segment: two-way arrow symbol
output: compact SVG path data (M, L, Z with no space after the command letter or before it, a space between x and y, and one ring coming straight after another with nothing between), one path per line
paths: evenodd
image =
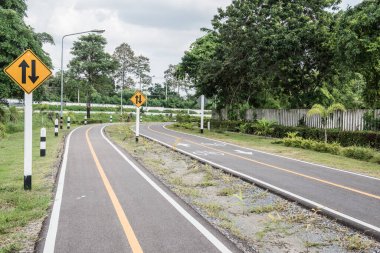
M31 62L31 76L28 76L30 80L34 83L38 80L39 76L36 76L36 62L37 61L33 60ZM19 66L22 70L22 83L25 84L26 82L26 69L30 67L24 59L20 64Z
M31 77L30 75L29 78L34 84L36 82L39 77L40 76L36 76L36 61L34 60L31 61L32 69L31 67L32 73Z
M22 83L25 84L26 82L26 68L29 68L29 66L24 59L20 64L19 67L23 68L22 69Z
M136 104L141 104L142 102L142 100L141 95L137 95L135 96L136 102Z

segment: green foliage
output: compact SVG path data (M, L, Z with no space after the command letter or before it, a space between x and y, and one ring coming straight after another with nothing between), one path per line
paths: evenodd
M74 56L69 64L70 70L69 77L77 82L80 82L86 98L87 108L87 117L90 118L91 105L93 97L96 93L107 94L112 94L114 88L113 86L112 75L118 66L118 63L109 54L105 52L106 39L100 35L96 34L89 34L80 37L79 40L74 42L71 52Z
M334 8L338 1L325 0L312 2L304 0L298 1L274 1L269 4L265 1L253 1L235 0L225 9L219 9L213 20L211 30L203 29L208 33L196 40L182 58L180 69L188 75L194 82L198 92L210 96L217 96L217 102L221 108L243 102L255 107L304 107L309 106L318 99L315 90L322 85L323 80L328 80L332 64L333 48L329 47L329 41L333 35L330 31L334 18L334 14L326 9Z
M10 122L15 123L17 123L20 117L19 113L16 107L15 106L11 106L10 108L9 106L9 113L10 111L9 118Z
M319 104L314 104L312 108L307 112L307 116L309 117L314 115L318 115L320 116L322 120L322 124L324 128L325 132L325 143L327 143L327 138L328 140L327 133L327 125L331 115L336 111L340 110L341 111L346 111L345 106L339 103L334 103L327 107L327 108Z
M372 108L378 108L380 105L380 96L379 92L380 86L380 33L379 25L380 15L380 2L376 0L366 0L344 12L338 13L335 29L336 35L333 42L336 49L335 59L342 71L342 72L347 70L357 72L363 75L366 82L365 85L363 95L366 104Z
M256 124L256 129L255 134L265 136L269 136L273 133L274 129L274 125L277 123L275 121L271 121L266 119L260 119L262 120L258 120Z
M4 123L8 122L9 118L9 109L7 107L0 105L0 123Z
M174 126L180 128L182 128L190 130L194 129L196 126L195 127L194 123L190 122L183 122L181 123L175 123Z
M373 160L375 155L376 151L370 148L360 147L355 146L343 147L338 143L334 142L335 143L326 143L309 139L304 139L298 136L294 133L289 133L287 137L283 138L283 144L286 146L294 147L312 150L320 152L328 153L336 155L342 155L354 159L362 160L364 161L379 162L379 160Z
M0 139L4 138L6 133L6 128L4 124L2 123L0 123Z
M343 155L349 158L350 158L367 161L374 157L375 153L376 152L372 149L368 148L353 146L351 147L347 147L343 149Z
M25 1L21 0L5 0L0 2L0 53L1 51L0 60L0 69L4 69L8 65L27 49L31 49L43 62L49 66L51 66L51 60L47 53L42 48L43 43L47 42L46 38L49 36L45 33L41 34L35 33L31 27L26 24L23 19L25 15L27 7ZM0 71L0 98L19 97L20 99L23 95L22 90L2 71ZM38 89L34 92L38 94Z
M335 142L345 147L348 146L358 146L369 147L380 150L380 133L372 131L343 131L336 129L327 129L328 141L332 143ZM273 125L274 130L271 134L272 137L277 138L282 138L287 137L288 132L297 132L297 135L305 139L310 139L320 141L324 140L324 130L322 129L305 127L294 127L278 125ZM247 129L245 133L251 134L256 132L257 125L254 123L249 123L238 121L222 121L212 120L211 123L215 131L223 132L224 131L239 131L243 129Z
M374 110L370 110L366 112L363 117L364 123L364 130L370 130L379 131L380 129L380 118L377 118L376 119Z

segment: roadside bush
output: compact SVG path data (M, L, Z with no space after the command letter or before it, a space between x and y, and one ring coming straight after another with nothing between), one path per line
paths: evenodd
M328 142L330 143L335 142L339 144L344 147L353 146L357 146L368 147L380 150L380 132L370 131L342 131L338 129L327 129L328 137ZM302 137L304 139L308 139L322 141L324 140L324 130L322 129L305 127L293 127L277 125L273 125L273 131L270 135L275 138L282 138L287 137L287 133L292 132L298 132L298 136ZM240 121L222 121L212 120L211 122L213 129L223 132L224 131L228 131L239 132L250 134L257 132L257 125L254 123L248 123Z
M361 160L367 161L371 160L374 157L375 153L373 149L361 147L353 146L351 147L347 147L343 149L343 155L347 157L356 159Z
M0 139L4 138L5 136L6 128L4 124L0 123Z
M4 124L9 121L9 109L7 107L0 105L0 123L3 123Z
M271 135L274 131L275 128L274 127L276 123L275 121L271 121L266 119L260 119L262 120L258 120L256 124L256 129L255 134L263 136L271 136Z
M6 125L6 131L7 133L11 133L22 132L24 129L24 124L22 123L9 123L7 124Z
M195 128L196 127L193 123L189 122L186 123L186 122L182 123L175 123L174 126L177 127L186 129L191 130Z
M191 116L187 114L186 114L179 112L181 113L176 114L176 121L180 123L200 122L200 118Z
M10 108L9 106L9 118L11 122L16 123L18 121L20 116L18 111L16 107L15 106L11 106Z

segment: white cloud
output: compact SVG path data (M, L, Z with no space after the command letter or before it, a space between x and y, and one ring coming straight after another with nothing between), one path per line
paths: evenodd
M49 32L54 38L56 45L45 45L45 50L51 55L56 72L60 69L61 49L61 39L63 35L76 32L86 31L94 29L106 29L104 35L108 42L106 49L111 54L117 46L124 42L128 43L137 54L143 54L151 59L151 74L156 76L153 81L162 81L163 73L169 65L178 63L184 52L196 38L202 36L201 27L210 27L210 21L217 12L217 8L227 6L232 0L105 0L67 0L63 1L49 0L28 0L28 14L27 23L33 27L38 32ZM72 43L78 37L72 36L64 39L64 70L71 57L70 50ZM340 6L344 7L357 4L361 0L344 0Z
M60 69L61 49L61 37L66 34L97 29L105 29L104 37L109 41L105 51L112 53L117 46L124 42L128 43L137 54L142 54L150 58L151 64L151 74L155 76L154 81L162 81L163 73L169 64L175 64L179 62L183 53L195 39L201 36L200 27L210 27L210 21L216 13L218 7L226 7L231 0L184 0L180 1L172 0L137 0L67 0L63 1L47 0L43 1L35 0L28 0L28 17L26 22L38 32L49 32L54 38L56 45L45 45L44 49L51 55L56 72ZM64 39L64 70L71 57L69 52L73 42L78 37L72 36Z

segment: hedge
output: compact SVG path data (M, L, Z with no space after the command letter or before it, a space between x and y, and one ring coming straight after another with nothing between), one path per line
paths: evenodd
M380 150L380 132L370 131L342 131L338 129L328 129L327 132L328 138L328 142L336 142L345 147L352 146L359 146L368 147ZM297 132L299 136L305 139L310 139L324 141L324 130L322 129L305 127L294 127L278 125L273 125L274 130L271 136L277 138L282 138L286 137L288 132ZM212 120L211 125L213 129L221 129L227 131L240 132L248 134L253 134L257 131L257 127L256 123L252 122L232 121L220 121Z

